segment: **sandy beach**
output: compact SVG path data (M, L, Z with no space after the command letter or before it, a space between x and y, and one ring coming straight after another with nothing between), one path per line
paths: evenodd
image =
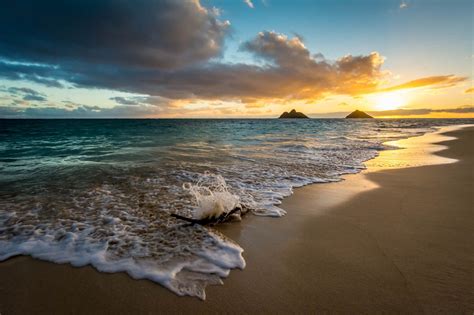
M243 247L247 266L243 271L233 270L222 286L209 286L205 302L189 297L180 297L148 280L134 280L125 274L103 274L90 267L77 268L37 260L27 257L16 257L0 263L0 314L63 313L216 313L308 313L321 312L366 313L382 312L393 313L472 313L474 309L472 242L473 226L473 153L474 127L408 139L406 149L382 152L379 157L367 163L369 169L359 174L346 176L344 181L327 184L316 184L297 189L291 197L285 199L281 207L289 212L284 218L276 219L248 215L242 222L223 225L218 229Z

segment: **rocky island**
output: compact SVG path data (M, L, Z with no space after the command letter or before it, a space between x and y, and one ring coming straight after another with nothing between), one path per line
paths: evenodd
M346 118L373 118L373 117L362 111L356 110L354 111L345 117Z
M302 112L298 112L294 109L293 109L289 112L285 112L278 118L280 119L284 119L291 118L289 119L302 118L310 118L303 113Z

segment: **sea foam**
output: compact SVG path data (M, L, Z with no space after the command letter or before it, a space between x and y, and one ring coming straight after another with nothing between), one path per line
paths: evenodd
M179 295L186 295L195 296L201 299L205 299L205 286L212 284L222 284L221 278L227 277L231 269L238 268L243 269L245 265L241 247L220 235L211 232L207 234L209 238L209 247L193 252L187 259L177 260L173 264L165 265L153 261L152 257L143 256L139 259L132 257L121 258L109 253L106 241L95 241L90 235L93 229L87 229L80 233L67 232L61 241L54 241L54 236L46 232L40 237L32 237L28 239L0 241L0 262L16 255L29 255L36 258L57 263L68 263L76 267L91 265L101 272L113 273L118 272L125 272L135 279L147 279L159 283Z
M125 272L135 279L148 279L159 283L179 295L189 295L205 299L205 286L215 284L222 284L221 278L227 277L231 269L245 267L245 261L242 255L243 250L240 246L217 231L198 225L189 225L174 219L165 214L155 214L151 222L142 217L146 212L126 205L127 197L112 187L105 186L94 190L75 200L77 212L70 208L59 220L46 222L41 218L47 210L40 206L23 214L12 211L0 210L0 261L19 255L29 255L36 258L57 263L69 263L76 267L91 265L101 272ZM225 186L214 192L200 181L193 191L207 191L210 195L219 196L225 192ZM237 204L239 199L228 194L225 197ZM195 206L199 213L206 213L197 207L209 204L200 202ZM226 207L232 206L223 199ZM223 185L224 181L219 179Z
M223 215L230 213L233 210L240 207L240 197L229 192L225 180L222 176L213 174L206 172L195 184L191 183L187 183L183 184L183 188L193 196L196 202L196 206L193 212L192 217L197 220L210 219L216 219Z

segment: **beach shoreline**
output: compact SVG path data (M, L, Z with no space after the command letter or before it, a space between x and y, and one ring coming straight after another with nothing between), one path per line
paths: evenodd
M474 127L457 130L452 129L399 141L411 145L411 158L408 149L382 151L379 157L367 162L368 169L358 174L346 175L340 183L314 184L299 188L279 205L289 213L281 219L248 216L240 223L225 224L218 229L243 247L247 266L243 271L233 270L222 286L212 286L207 289L207 300L203 302L191 297L178 297L157 284L144 280L133 280L125 274L101 274L90 266L79 268L40 261L27 257L16 257L0 263L0 314L40 312L57 313L71 312L86 313L118 312L244 312L248 313L336 311L343 312L457 312L465 313L474 310L469 253L473 252L469 240L472 230L469 224L472 220L472 141ZM419 141L421 137L430 138L425 143Z

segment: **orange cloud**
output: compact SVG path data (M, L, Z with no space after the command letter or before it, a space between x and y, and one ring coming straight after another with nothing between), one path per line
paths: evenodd
M474 93L474 87L470 87L472 88L468 88L468 89L463 92L465 93Z
M467 80L467 77L461 77L453 75L446 75L444 76L436 76L426 77L414 80L398 85L383 89L377 92L386 92L398 90L409 89L423 88L428 87L432 89L447 88L458 84Z

